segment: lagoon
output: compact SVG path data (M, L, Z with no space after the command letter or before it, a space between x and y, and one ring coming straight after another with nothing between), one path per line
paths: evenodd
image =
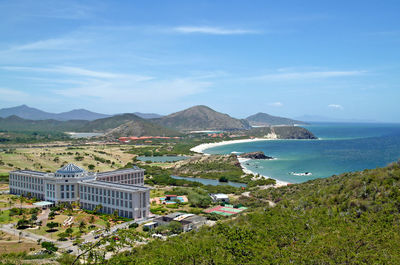
M201 183L205 185L211 185L215 186L220 185L228 185L236 187L246 187L246 184L242 183L232 182L219 182L218 180L201 178L182 177L178 176L171 176L172 178L177 179L181 179L190 181L197 182Z

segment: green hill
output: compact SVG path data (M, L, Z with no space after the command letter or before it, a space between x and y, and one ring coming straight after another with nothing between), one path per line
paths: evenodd
M158 240L134 249L130 252L118 254L108 261L108 264L400 264L400 163L395 163L384 168L344 174L324 179L319 179L277 189L258 190L251 198L242 198L244 204L253 207L251 211L231 221L219 222L214 227L204 227L200 231L187 233L164 241ZM271 200L276 203L275 207L270 207L266 200Z
M178 131L161 126L157 124L154 124L150 122L139 121L135 120L136 121L129 121L113 129L106 134L106 136L110 136L115 138L127 136L175 136L182 135Z
M201 105L189 108L182 111L171 114L158 119L153 119L154 122L166 127L171 128L182 131L205 130L234 130L249 129L250 126L246 120L242 120L234 118L226 114L221 113L214 110L206 106Z
M5 118L0 118L0 130L12 132L65 132L69 131L80 132L108 132L108 136L140 136L144 135L155 136L174 136L179 135L179 132L164 127L139 117L133 114L122 114L106 118L98 119L93 121L77 120L64 121L50 120L27 120L16 116L12 116Z
M39 131L37 132L50 131L59 132L72 131L76 130L86 124L89 121L79 120L64 121L52 120L29 120L18 117L14 115L6 118L0 118L0 130L9 131Z
M270 114L263 113L259 113L255 114L248 117L245 119L253 126L261 126L282 125L288 125L303 124L307 124L304 122L300 121L282 117L269 115Z

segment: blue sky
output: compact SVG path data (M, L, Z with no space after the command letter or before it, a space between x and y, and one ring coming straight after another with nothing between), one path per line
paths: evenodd
M166 114L199 104L207 105L219 111L242 118L260 111L294 118L305 114L340 118L400 122L400 3L396 1L233 1L98 1L36 1L2 0L0 6L0 108L24 104L53 112L59 112L80 108L111 114L136 111Z

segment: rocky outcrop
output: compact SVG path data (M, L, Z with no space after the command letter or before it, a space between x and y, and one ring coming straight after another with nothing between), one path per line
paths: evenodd
M240 155L241 158L258 159L273 159L273 157L267 156L261 151L256 151L258 152L253 152L245 153Z

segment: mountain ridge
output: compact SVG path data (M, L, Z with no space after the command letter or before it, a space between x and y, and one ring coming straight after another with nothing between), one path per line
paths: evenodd
M59 113L54 113L48 112L35 108L23 104L18 106L8 108L4 108L0 109L0 118L6 118L14 115L24 119L33 120L57 120L61 121L76 120L86 120L91 121L103 118L111 117L119 114L112 115L94 112L81 108ZM134 112L135 115L145 119L160 118L164 116L159 114L154 113L150 113Z
M250 125L255 126L264 126L283 125L291 125L302 124L306 124L305 122L288 118L276 116L261 112L259 112L246 118L247 121L249 121Z
M227 114L221 113L214 110L207 106L203 105L197 105L181 111L170 114L161 118L156 119L152 119L154 122L169 128L182 131L205 130L245 130L251 128L249 124L246 120L237 119L232 117Z

